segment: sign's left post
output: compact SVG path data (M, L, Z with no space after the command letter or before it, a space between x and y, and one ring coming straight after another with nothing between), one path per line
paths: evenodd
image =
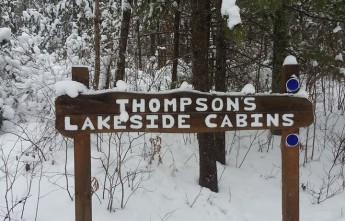
M76 135L74 138L74 155L75 177L75 221L92 221L92 208L91 185L91 155L90 134L82 135ZM89 75L87 67L72 67L72 80L80 82L89 87Z

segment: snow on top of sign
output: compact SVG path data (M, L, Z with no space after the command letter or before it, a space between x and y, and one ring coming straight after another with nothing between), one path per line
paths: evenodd
M66 95L67 95L73 98L77 97L80 93L83 93L88 91L87 87L83 84L79 82L73 81L60 81L56 83L55 84L55 91L57 96Z
M8 42L9 42L11 38L11 29L9 28L0 28L0 43L5 42L3 41Z
M241 91L241 93L246 94L244 95L251 94L255 94L255 87L251 84L246 84Z
M296 57L292 56L293 55L288 55L285 59L283 65L297 65L298 63Z
M90 66L82 65L73 65L73 67L77 67L88 68Z
M298 97L304 98L308 98L309 96L308 92L302 89L300 89L295 95Z
M229 17L227 23L229 28L231 29L238 24L242 23L240 15L240 8L235 4L236 2L236 0L228 0L226 1L222 1L222 5L221 10L222 15L225 15Z
M179 88L179 90L193 90L193 86L187 82L185 81L184 81Z
M194 90L192 85L184 81L179 88L170 90L162 91L158 92L161 94L169 94L173 93L186 91L202 95L203 94L209 94L229 96L242 96L251 95L255 94L255 96L268 96L266 95L275 96L292 96L297 97L308 98L308 94L305 90L300 89L298 93L292 94L294 93L283 93L285 94L267 92L263 93L256 93L255 88L252 84L246 84L240 92L220 92L216 91L204 92ZM73 98L77 97L79 94L88 95L92 95L109 93L113 92L128 91L128 85L123 81L118 81L115 88L93 91L95 90L90 90L84 85L78 82L74 81L60 81L55 84L56 96L67 95ZM128 113L124 110L120 110L120 121L124 122L128 121ZM140 94L144 93L149 94L156 94L157 92L130 91L132 93L136 93ZM345 68L341 71L345 74Z
M121 80L120 80L116 82L116 87L114 88L109 89L95 90L84 90L82 93L82 94L87 95L94 95L107 93L123 91L128 91L129 87L127 83ZM142 93L141 91L140 93Z

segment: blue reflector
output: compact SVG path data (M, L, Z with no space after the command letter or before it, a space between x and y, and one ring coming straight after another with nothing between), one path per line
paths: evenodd
M287 92L294 93L292 92L297 92L300 88L300 83L298 79L296 78L289 78L291 79L287 80L286 84L286 88Z
M296 146L299 142L299 136L296 134L289 134L286 138L286 144L287 146L292 147Z

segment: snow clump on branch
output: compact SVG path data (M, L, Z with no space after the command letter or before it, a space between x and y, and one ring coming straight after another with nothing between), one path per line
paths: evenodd
M0 44L4 44L10 41L11 39L11 29L9 28L0 28Z
M228 0L226 1L222 1L222 5L221 12L223 16L228 16L228 18L227 23L229 28L232 29L237 25L242 23L240 15L240 8L235 4L236 2L236 0Z

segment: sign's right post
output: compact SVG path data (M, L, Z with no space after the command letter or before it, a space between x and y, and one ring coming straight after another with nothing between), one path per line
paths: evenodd
M293 128L289 129L283 129L281 133L281 143L282 165L282 221L299 221L299 151L300 147L299 138L299 128ZM282 93L294 93L298 91L299 87L299 66L295 64L284 65L281 78L281 87Z

